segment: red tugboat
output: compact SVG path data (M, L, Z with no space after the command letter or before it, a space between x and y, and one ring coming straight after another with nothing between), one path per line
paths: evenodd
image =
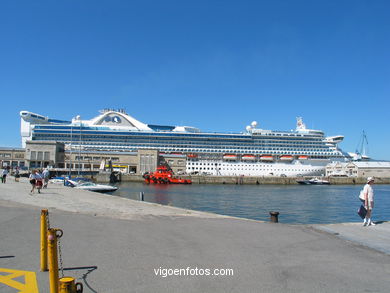
M151 173L147 172L143 175L144 180L145 178L145 183L164 184L190 184L193 182L189 179L187 179L175 178L173 172L165 166L158 166L156 171Z

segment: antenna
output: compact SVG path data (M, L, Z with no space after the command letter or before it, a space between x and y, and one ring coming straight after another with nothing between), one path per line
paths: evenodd
M301 117L296 117L297 121L296 129L299 130L304 130L306 129L306 125L303 122L303 118Z

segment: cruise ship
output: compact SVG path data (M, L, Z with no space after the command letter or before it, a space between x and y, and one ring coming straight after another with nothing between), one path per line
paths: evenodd
M141 149L151 149L158 150L161 155L170 154L186 157L186 173L231 176L319 176L325 174L325 166L331 162L348 160L348 154L344 153L337 145L345 138L341 135L326 137L323 131L310 129L305 126L301 117L297 118L296 129L291 131L273 131L259 128L256 121L252 122L242 133L220 133L202 132L199 128L188 126L174 126L146 124L129 115L123 110L105 109L95 118L88 120L82 120L79 115L69 121L54 119L27 111L20 111L22 144L24 148L26 140L45 140L56 141L65 143L67 149L90 151L121 152L136 152Z

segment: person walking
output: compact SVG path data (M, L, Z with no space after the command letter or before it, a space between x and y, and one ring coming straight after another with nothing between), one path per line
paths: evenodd
M32 194L34 193L35 187L38 191L39 194L42 186L42 179L41 175L40 175L38 170L33 170L29 177L30 184L32 185L32 188L30 192Z
M49 171L46 167L42 173L43 181L43 188L47 188L48 185L50 172Z
M14 172L15 182L19 182L20 174L19 168L17 166Z
M364 197L359 199L363 202L365 207L367 211L367 213L364 219L363 226L375 226L376 224L371 220L372 210L374 206L374 192L372 186L374 183L374 178L372 177L367 177L367 182L362 191Z
M2 171L1 177L2 183L6 183L6 178L8 174L8 172L7 168L4 168Z
M29 181L32 187L31 192L30 190L30 194L33 194L36 186L36 181L35 177L36 178L35 174L36 170L34 170L30 173L29 177Z
M42 174L40 170L36 170L35 175L36 183L35 185L38 192L39 193L41 193L41 190L43 186L43 181Z

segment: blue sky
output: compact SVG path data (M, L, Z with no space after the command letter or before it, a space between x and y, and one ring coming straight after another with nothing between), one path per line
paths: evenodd
M2 119L0 146L20 146L20 110L27 110L55 118L69 119L79 114L84 119L91 119L103 108L125 108L130 115L146 123L195 126L207 131L240 132L252 121L257 120L261 129L290 130L295 128L295 117L302 116L308 127L323 130L329 135L344 135L343 151L355 151L364 129L368 137L369 155L376 159L390 160L389 104L390 82L390 5L388 1L330 0L217 1L213 0L120 1L110 0L38 1L0 1L0 92Z

